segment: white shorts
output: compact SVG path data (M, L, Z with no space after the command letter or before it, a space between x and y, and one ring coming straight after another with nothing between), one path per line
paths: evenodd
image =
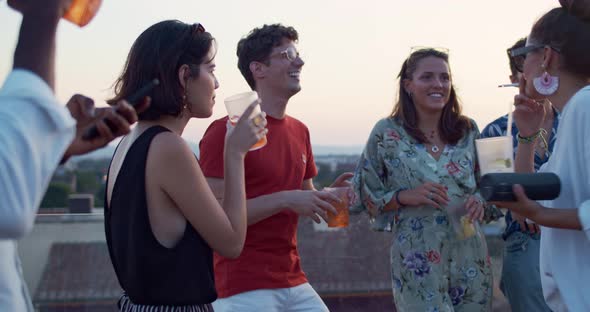
M308 282L294 287L274 289L262 289L245 292L225 298L221 298L212 303L215 312L263 312L328 312L329 310L316 292Z

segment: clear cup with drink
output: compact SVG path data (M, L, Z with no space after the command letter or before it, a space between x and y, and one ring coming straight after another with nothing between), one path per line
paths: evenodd
M329 192L338 197L342 202L331 202L331 203L338 213L336 214L332 213L331 211L327 211L328 219L327 221L328 227L345 227L349 225L349 209L351 200L353 197L351 192L353 192L352 187L327 187L322 190L328 192Z
M256 91L246 92L237 94L229 97L224 100L225 105L228 113L229 122L233 127L237 123L240 117L249 105L258 100L258 95ZM263 137L250 148L250 151L254 151L263 147L267 144L267 140L266 135ZM257 122L256 118L261 118L261 112L260 105L256 105L254 109L248 119L254 119L255 124Z
M455 233L460 240L471 238L473 236L478 234L480 226L478 220L471 220L468 212L465 206L467 198L465 197L453 197L449 202L446 207L446 211L449 218L449 222L454 230Z
M512 124L513 116L512 111L513 107L512 103L509 104L507 118L507 129L505 136L494 137L479 139L475 140L477 155L482 176L488 173L513 173L514 171L513 143L512 132Z
M511 136L501 136L499 137L495 137L480 139L476 139L476 145L477 155L482 176L488 173L510 173L514 172L513 149L513 141Z

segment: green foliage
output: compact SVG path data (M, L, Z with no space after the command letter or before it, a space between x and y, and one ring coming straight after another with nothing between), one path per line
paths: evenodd
M330 186L334 181L337 177L346 172L353 172L355 168L355 163L347 164L340 164L336 167L334 171L331 170L331 166L325 163L315 163L318 170L318 175L314 179L314 185L316 189L321 190L322 188Z
M333 181L332 176L334 175L331 169L330 165L329 165L325 163L316 163L316 166L318 170L318 174L314 179L314 184L317 189L321 189L330 185Z
M102 184L99 189L98 189L94 195L94 207L104 207L104 199L106 188L106 184Z
M53 177L47 192L41 204L41 208L60 208L68 206L68 196L73 193L88 194L94 194L94 207L103 207L104 203L105 184L103 178L107 171L110 159L107 158L103 159L88 159L78 160L74 162L73 169L66 168L59 171ZM75 190L71 188L71 183L75 183Z
M83 170L85 171L78 171L74 174L76 174L76 193L86 193L93 194L97 192L101 186L100 176L100 172L93 171L89 171Z
M90 171L94 171L99 172L106 171L110 162L110 158L106 158L102 159L87 159L79 160L77 163L77 167L81 170Z
M94 207L104 207L104 202L105 184L103 180L103 177L108 169L110 159L87 159L77 162L77 170L75 171L76 177L77 193L94 194Z
M41 208L50 208L67 207L68 201L68 197L71 192L71 188L68 184L60 182L54 182L50 183L46 193L41 203Z

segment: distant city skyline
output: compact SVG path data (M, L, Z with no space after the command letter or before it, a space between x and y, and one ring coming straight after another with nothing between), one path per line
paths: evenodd
M508 82L509 71L505 49L519 38L527 35L534 21L549 9L559 5L558 0L499 0L495 1L439 0L400 1L374 0L355 2L328 0L321 1L303 0L289 3L266 0L222 0L203 3L190 0L161 1L155 0L104 1L95 19L87 27L80 29L65 21L59 25L57 57L57 97L64 103L74 92L92 96L101 107L112 94L111 87L122 68L131 45L140 33L152 24L165 19L178 19L188 23L199 22L218 39L217 73L221 86L217 91L217 102L211 119L190 121L182 137L197 144L206 128L215 119L225 115L223 98L248 88L236 65L235 46L239 39L254 27L277 22L296 27L300 35L299 47L306 62L301 77L303 90L290 100L287 112L307 124L310 130L312 144L319 146L363 146L375 122L389 114L395 100L398 70L413 46L442 46L450 49L450 63L455 86L462 101L465 114L476 120L480 128L507 111L516 90L512 88L497 89L498 84ZM12 65L12 60L21 14L11 10L3 0L0 4L0 42L4 43L0 49L0 81L4 80Z
M357 145L317 145L313 144L312 147L314 156L343 155L360 155L364 147L365 146L361 144ZM91 153L85 155L72 157L71 160L76 161L86 159L98 159L111 158L115 150L116 146L115 144L111 144L103 148L95 151ZM187 141L187 142L195 154L198 155L199 151L198 144L193 142Z

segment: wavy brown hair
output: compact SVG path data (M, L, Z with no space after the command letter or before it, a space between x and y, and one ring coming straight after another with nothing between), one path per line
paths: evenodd
M413 75L417 68L420 61L427 57L436 57L442 59L448 64L448 54L444 52L431 48L425 48L413 52L404 62L398 75L399 83L398 98L390 117L398 119L408 134L421 143L428 143L427 139L418 126L419 117L413 100L405 90L404 83L405 79L413 79ZM442 140L451 144L456 144L473 126L469 119L462 115L462 108L453 85L451 84L450 96L449 100L445 105L441 115L438 129Z

